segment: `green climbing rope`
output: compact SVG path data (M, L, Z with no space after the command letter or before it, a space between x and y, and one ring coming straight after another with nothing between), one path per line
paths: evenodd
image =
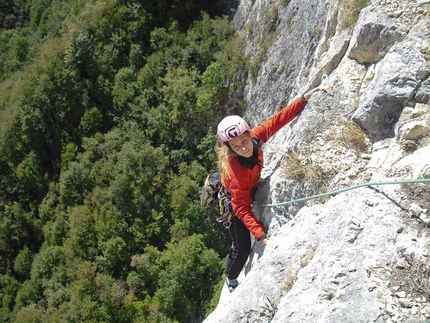
M348 187L348 188L338 190L320 194L302 198L297 199L279 203L271 204L253 204L259 206L265 206L269 207L286 205L292 203L306 201L308 200L326 196L336 195L336 194L366 186L388 185L391 184L400 184L423 183L429 183L430 179L413 179L409 180L390 181L384 182L370 182L357 185Z

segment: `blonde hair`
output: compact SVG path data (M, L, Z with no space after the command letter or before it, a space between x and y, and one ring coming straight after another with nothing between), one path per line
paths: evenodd
M222 172L223 176L226 176L230 178L229 169L229 163L230 159L236 156L236 153L231 150L226 144L222 144L218 142L215 146L214 148L215 152L218 157L218 169Z
M223 176L225 176L229 178L231 178L230 174L229 173L229 163L232 158L237 156L237 155L233 150L229 148L228 144L225 143L223 144L219 142L218 141L214 148L215 152L218 157L218 169L222 172ZM251 138L251 134L247 131L243 133L245 134Z

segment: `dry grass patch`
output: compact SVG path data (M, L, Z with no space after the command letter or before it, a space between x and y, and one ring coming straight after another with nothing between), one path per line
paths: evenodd
M300 270L309 265L310 261L312 260L317 249L317 245L315 244L310 244L307 248L305 253L300 257L300 261L299 262L300 268L294 271L290 270L287 273L286 280L285 278L284 285L284 291L289 292L292 288L297 279L297 276Z
M360 128L357 124L346 119L341 119L330 125L330 128L326 128L323 137L325 141L332 141L341 145L346 148L350 148L359 151L366 151L370 147L370 143L367 139L365 134L362 128Z
M317 164L316 166L310 157L299 154L296 150L289 154L286 153L287 162L285 163L285 167L283 168L282 175L289 179L296 180L303 180L309 182L313 182L317 181L320 176L321 171Z
M338 140L350 147L362 151L366 150L370 144L366 140L365 135L363 131L358 125L354 123L349 121L344 120L339 123L340 133Z
M355 158L359 157L362 152L368 151L371 145L365 135L364 131L356 124L349 120L343 118L318 129L318 132L322 135L309 137L305 134L300 146L290 152L283 152L286 160L282 164L282 168L280 174L283 178L294 181L300 182L307 194L317 194L325 191L330 182L341 169L344 159L343 154L349 150L355 153ZM324 146L330 144L330 148Z
M327 185L336 173L335 169L332 169L325 171L318 161L313 160L305 149L300 149L300 152L296 151L292 151L291 153L285 153L286 160L281 171L281 176L287 179L297 181L302 183L304 187L311 189L310 194L315 194L326 190Z
M297 279L298 270L293 272L289 270L287 273L287 276L284 283L284 290L287 292L289 292L292 288L294 284Z
M301 269L302 268L308 266L311 260L312 260L317 249L317 245L313 244L310 244L305 254L301 257L300 262Z
M340 21L345 27L349 27L350 28L355 26L357 22L361 10L370 4L370 0L344 0L340 2Z
M423 297L430 300L430 264L424 264L415 259L414 254L402 254L402 257L405 261L405 266L396 266L393 270L391 275L391 279L390 283L391 287L396 287L400 289L395 291L402 291L406 293L404 294L410 295L416 298L419 297Z

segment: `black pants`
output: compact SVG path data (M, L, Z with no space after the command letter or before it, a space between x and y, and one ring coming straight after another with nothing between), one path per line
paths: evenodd
M234 216L230 225L229 229L230 235L232 239L232 245L229 256L227 260L225 272L226 276L230 279L236 279L239 275L242 269L246 262L250 252L251 245L251 241L250 232L243 223L238 217Z

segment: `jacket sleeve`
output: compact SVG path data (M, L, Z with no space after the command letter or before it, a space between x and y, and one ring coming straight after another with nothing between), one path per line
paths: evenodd
M303 98L298 98L284 108L279 112L270 118L266 121L261 123L252 129L252 136L260 139L264 143L278 131L287 124L300 114L303 110L306 104L302 99Z
M256 218L252 210L250 194L252 187L249 186L250 181L248 177L248 170L242 166L235 159L231 161L230 170L233 175L228 188L232 196L231 201L234 213L241 219L244 224L256 238L258 240L265 235L264 226Z

